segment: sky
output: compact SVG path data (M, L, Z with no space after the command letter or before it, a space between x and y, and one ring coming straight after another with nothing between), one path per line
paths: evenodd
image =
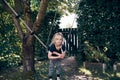
M61 21L60 28L72 28L70 27L75 28L77 28L77 22L76 21L77 15L73 13L68 14L67 16L65 15L61 18L60 23Z

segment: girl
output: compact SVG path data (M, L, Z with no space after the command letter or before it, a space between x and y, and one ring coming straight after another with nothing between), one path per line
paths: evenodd
M58 32L60 33L57 33L54 35L48 50L49 50L48 53L48 58L50 59L49 68L49 80L52 80L53 76L52 77L54 70L55 69L56 69L57 79L58 80L60 80L61 64L61 58L62 60L65 56L66 50L65 51L65 46L63 45L64 43L64 39L62 33Z

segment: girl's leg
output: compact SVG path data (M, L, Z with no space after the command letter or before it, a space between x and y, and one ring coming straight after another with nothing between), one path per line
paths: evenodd
M56 63L56 71L57 77L60 77L61 69L61 60L57 60Z
M50 78L52 79L52 77L54 69L54 64L52 60L50 60L49 65L49 75L48 73L49 77Z

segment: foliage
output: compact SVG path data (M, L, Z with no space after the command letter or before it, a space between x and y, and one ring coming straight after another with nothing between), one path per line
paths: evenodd
M40 0L31 0L31 10L33 11L37 10L38 12L39 8L40 4L39 6Z
M85 47L84 52L86 56L86 61L93 62L104 62L102 63L107 62L109 61L109 59L104 53L100 51L99 47L97 45L96 50L89 42L85 42L86 49ZM89 53L89 54L88 55L88 53Z
M66 0L50 0L48 7L49 9L58 10L58 12L60 12L62 14L66 14L66 11L71 12L74 10L70 8L72 8L73 7L69 4L72 4L70 3ZM69 5L69 6L68 7L68 5Z
M92 73L90 72L91 71L84 68L79 68L79 72L82 73L84 73L86 75L92 76Z
M0 65L1 63L0 68L2 69L8 67L17 66L21 59L20 56L17 55L20 55L21 51L21 42L17 36L17 33L14 27L13 28L14 24L13 26L13 20L11 19L11 15L6 12L1 6L0 9L0 14L1 12L0 17Z
M85 44L86 41L89 42L94 49L99 52L100 51L103 55L107 56L112 62L112 64L117 61L120 61L120 56L119 58L120 51L119 46L120 48L120 40L119 42L120 36L120 17L119 19L120 15L119 13L120 9L120 5L119 7L120 1L118 0L81 0L80 4L79 5L78 18L77 22L78 20L79 36L79 41L80 47L79 51L83 61L86 60L86 56L90 54L95 54L85 50L87 46ZM97 56L98 55L94 56L96 58ZM99 47L99 50L98 49Z
M14 67L17 67L21 65L21 60L20 56L12 53L13 54L9 54L7 55L2 57L1 55L0 60L0 65L1 63L0 67L1 71L3 69Z
M48 10L56 10L60 13L63 14L67 14L67 12L75 12L76 8L78 4L79 0L67 0L69 1L65 0L49 0ZM39 6L39 4L40 0L31 0L31 9L34 11L38 11L39 9L40 4Z

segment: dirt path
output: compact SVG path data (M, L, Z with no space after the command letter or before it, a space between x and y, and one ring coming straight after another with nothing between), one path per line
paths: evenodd
M81 75L78 70L77 67L78 69L77 65L77 61L76 63L75 57L69 57L65 58L62 62L62 66L64 71L66 75L66 80L93 80L93 78L85 76L86 75Z
M62 62L62 66L64 71L66 75L66 79L69 80L75 80L75 75L76 75L78 71L77 68L77 64L75 58L76 57L69 57L65 58Z

